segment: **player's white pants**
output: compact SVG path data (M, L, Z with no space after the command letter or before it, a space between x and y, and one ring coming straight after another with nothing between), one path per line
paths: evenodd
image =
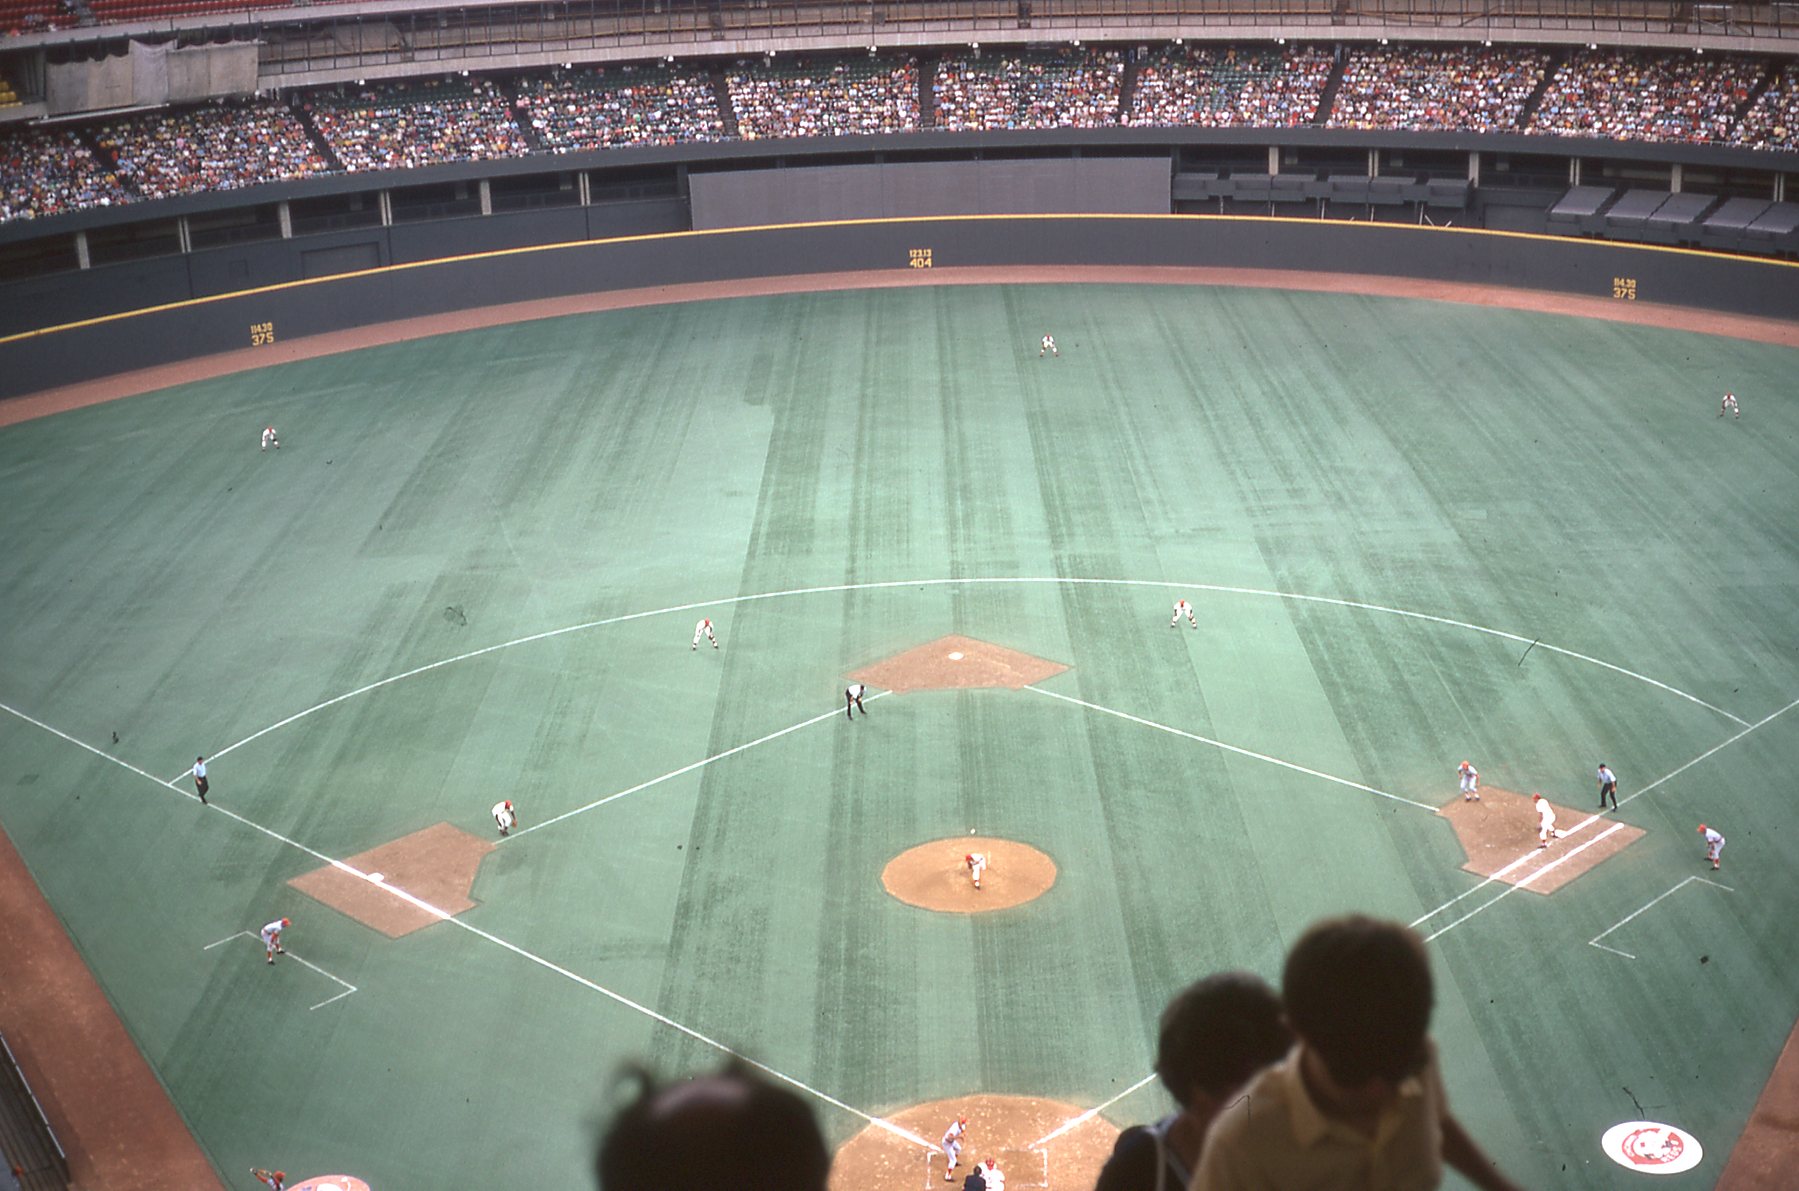
M1461 778L1460 785L1460 789L1464 794L1477 792L1477 779L1471 775L1466 775Z
M702 625L697 627L693 639L692 646L696 648L702 637L702 636L716 646L717 642L713 629L709 626Z
M971 875L974 884L978 887L982 879L986 866L986 861L980 861L971 866Z

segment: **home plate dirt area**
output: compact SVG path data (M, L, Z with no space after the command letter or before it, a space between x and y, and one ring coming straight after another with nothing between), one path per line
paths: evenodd
M930 1143L928 1148L877 1123L868 1126L838 1149L828 1184L833 1191L912 1191L933 1186L958 1188L975 1162L993 1158L1004 1175L1007 1191L1081 1191L1093 1187L1120 1129L1095 1115L1047 1141L1042 1140L1085 1114L1077 1106L1053 1100L1019 1096L978 1094L917 1105L886 1114L885 1121ZM968 1122L954 1181L945 1183L945 1157L936 1142L957 1117L966 1117Z
M469 895L482 860L496 845L444 822L348 858L345 864L372 877L380 873L381 883L401 890L453 916L476 906ZM288 881L288 885L392 938L399 938L439 921L438 917L364 879L329 864Z
M1556 830L1565 834L1538 849L1538 818L1530 795L1483 785L1479 801L1454 800L1438 812L1451 823L1468 859L1462 867L1467 871L1541 894L1550 894L1642 838L1646 832L1590 810L1575 810L1555 803Z

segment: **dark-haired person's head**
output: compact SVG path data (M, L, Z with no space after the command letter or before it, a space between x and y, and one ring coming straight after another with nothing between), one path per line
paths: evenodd
M1433 981L1420 936L1403 925L1360 915L1350 915L1314 922L1291 949L1284 968L1282 991L1288 1021L1297 1035L1321 1059L1332 1080L1344 1089L1364 1089L1378 1081L1391 1089L1416 1072L1428 1061L1428 1028L1433 1006Z
M1283 1019L1280 998L1264 980L1250 972L1226 972L1207 976L1172 997L1161 1016L1155 1070L1163 1085L1178 1103L1192 1111L1204 1097L1217 1104L1243 1085L1256 1071L1280 1058L1290 1046L1293 1038Z
M809 1106L793 1092L768 1082L746 1065L734 1062L719 1073L660 1087L642 1070L629 1071L624 1078L638 1085L637 1097L618 1114L601 1143L595 1170L603 1191L825 1191L831 1158Z

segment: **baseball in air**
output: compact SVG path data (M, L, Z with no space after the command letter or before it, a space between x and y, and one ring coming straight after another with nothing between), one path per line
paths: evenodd
M970 829L969 833L970 835L974 835L975 833L975 829Z

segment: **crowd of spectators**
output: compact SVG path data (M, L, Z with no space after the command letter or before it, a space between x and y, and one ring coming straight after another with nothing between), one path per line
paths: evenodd
M134 198L111 169L95 156L72 129L17 129L0 134L0 222L54 215L74 210L108 206Z
M493 80L457 77L320 91L302 107L330 151L314 140L301 113L267 100L180 107L88 127L89 138L63 130L0 133L0 222L128 201L308 177L337 168L357 172L526 155L541 148L553 153L719 140L899 133L923 127L918 60L908 56L855 55L815 60L756 59L740 63L725 75L730 108L724 109L713 77L695 67L666 63L557 70L517 79L517 107ZM1799 150L1799 65L1788 64L1746 113L1764 64L1744 56L1577 49L1545 83L1549 52L1526 47L1366 47L1347 49L1328 128L1497 131L1517 128L1539 86L1543 96L1522 130L1536 134L1684 143L1725 143L1775 151ZM1150 126L1285 128L1314 123L1335 61L1329 48L1198 46L1175 44L1139 58L1129 104L1124 103L1126 59L1119 51L1075 46L1049 51L956 52L940 59L930 80L934 124L949 131Z
M1116 125L1119 120L1124 61L1121 52L1074 48L1067 51L995 54L983 57L977 52L940 59L933 80L935 126L949 130L1088 128Z
M1515 130L1527 103L1541 81L1551 57L1545 51L1519 47L1427 47L1367 46L1350 50L1326 126L1351 129L1449 130L1487 132Z
M1762 66L1757 60L1731 55L1670 54L1628 50L1590 49L1574 52L1552 78L1527 131L1533 133L1661 142L1708 143L1727 141L1735 114L1754 89Z
M1294 127L1313 121L1334 61L1328 51L1296 46L1285 49L1237 47L1192 47L1177 45L1161 49L1140 61L1128 123L1133 126Z
M893 133L915 130L920 125L918 63L909 57L899 61L873 56L788 64L772 59L737 64L725 75L739 134L744 139Z
M145 198L162 198L185 193L234 189L266 182L296 179L330 171L330 163L318 153L299 119L286 107L271 100L164 111L138 118L103 125L95 130L95 138Z
M315 96L306 107L331 149L349 172L410 168L452 162L513 157L526 154L530 149L506 99L491 80L461 78L360 87L350 94Z
M563 70L518 81L518 108L548 152L563 153L635 145L667 145L724 139L725 130L710 79L702 72L658 63Z
M1788 64L1773 81L1766 92L1759 98L1732 134L1732 143L1752 148L1789 152L1799 149L1799 64Z

